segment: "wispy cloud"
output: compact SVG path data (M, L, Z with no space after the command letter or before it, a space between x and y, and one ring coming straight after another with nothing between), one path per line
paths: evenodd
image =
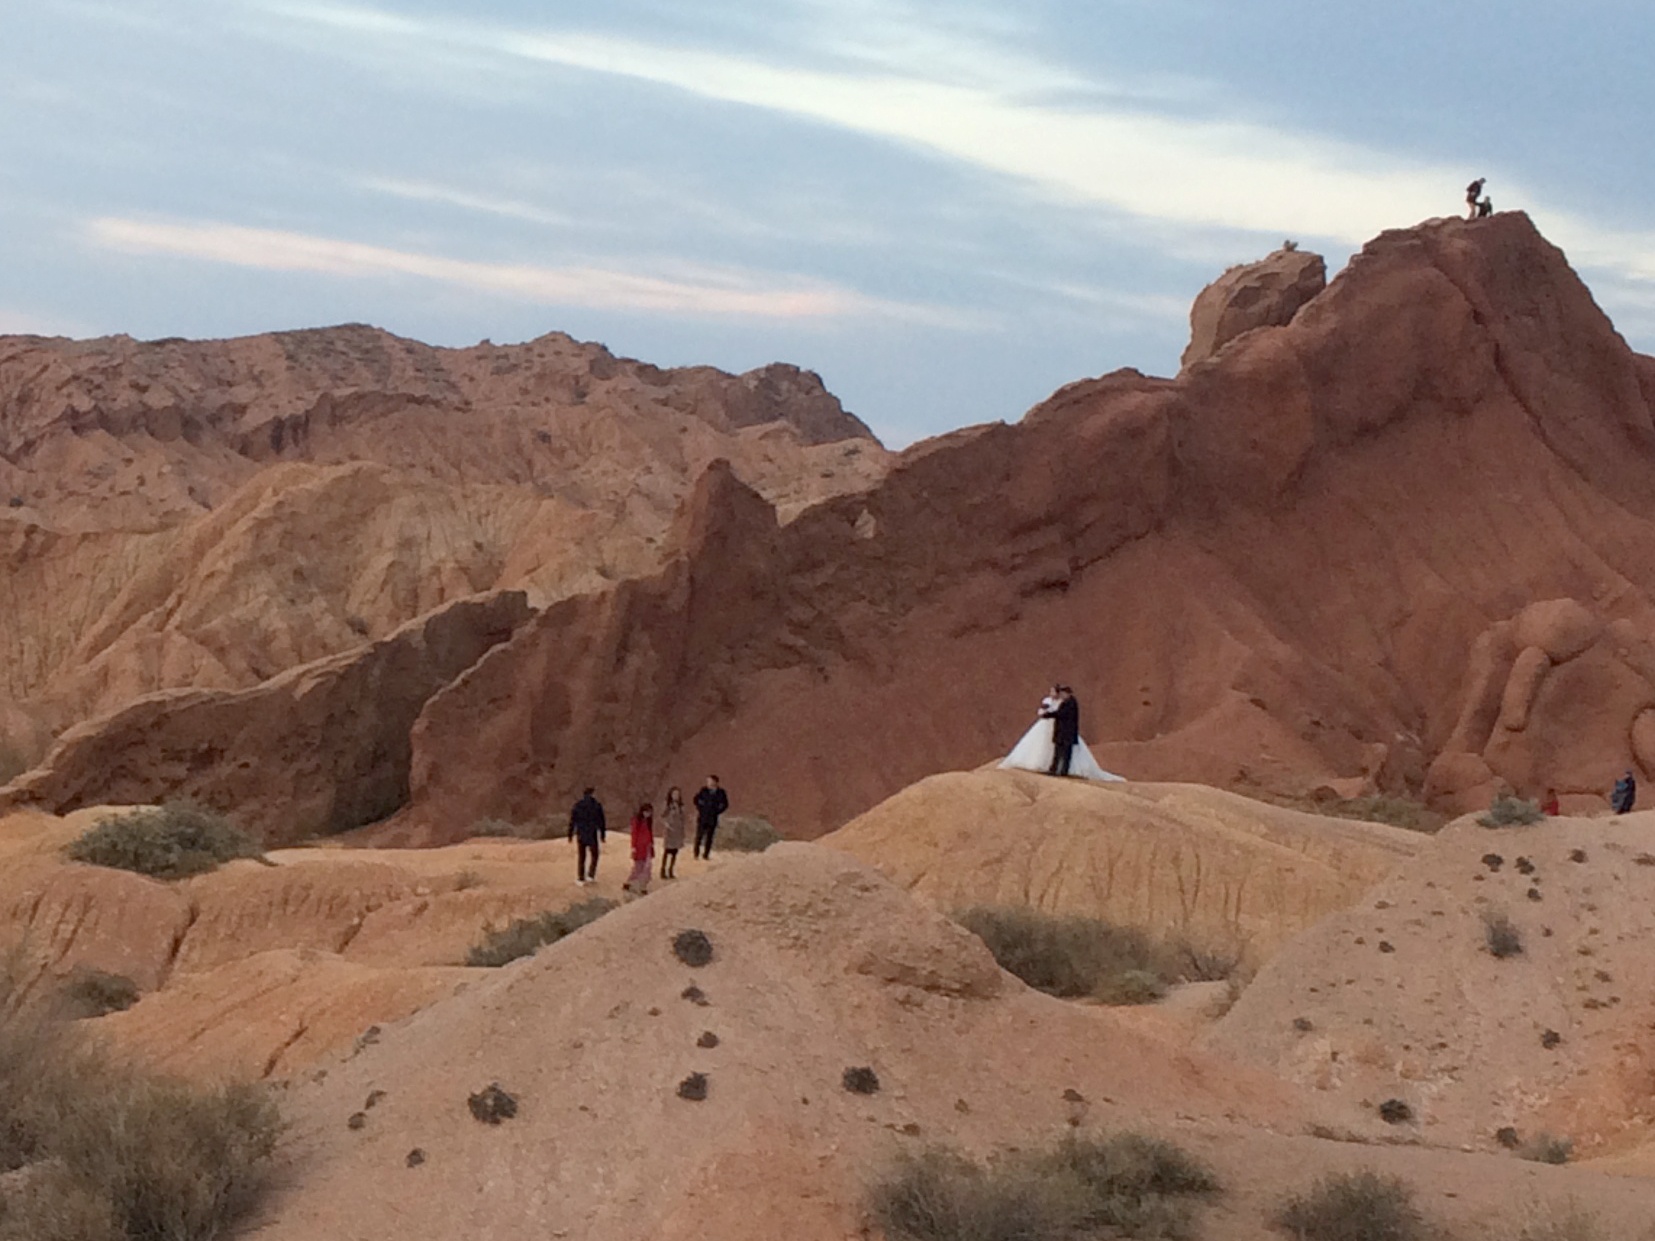
M1003 54L957 33L931 37L933 52L916 71L875 31L817 48L815 66L771 54L705 50L603 33L515 29L487 22L424 21L342 4L289 4L275 10L294 20L435 52L460 44L514 60L617 76L824 123L919 148L1039 187L1054 195L1179 224L1360 241L1389 225L1427 217L1455 204L1460 173L1321 138L1259 125L1156 113L1129 90L1085 77L1025 54ZM829 59L852 64L822 69L823 51Z
M50 315L44 315L0 306L0 335L74 336L86 334L85 330L69 322Z
M862 0L802 0L787 12L815 14L812 38L788 51L718 50L591 31L526 29L485 21L416 19L361 5L254 0L263 11L369 42L394 42L407 54L446 58L459 47L509 63L547 66L615 76L854 131L945 157L1035 188L1062 202L1124 213L1154 230L1239 231L1355 247L1382 230L1457 210L1463 169L1268 123L1220 118L1235 107L1198 82L1101 80L1019 48L1016 38L989 39L968 20L943 24L904 5ZM1535 218L1585 263L1640 280L1655 280L1655 236L1600 229L1589 220L1547 211L1540 197L1494 169L1504 199L1534 205Z
M135 254L175 256L272 271L308 272L355 278L413 277L538 303L666 313L805 320L857 317L886 317L952 327L963 325L953 311L884 300L825 283L769 278L739 270L675 264L669 277L591 266L552 267L467 260L307 234L245 227L226 223L161 221L107 217L89 222L88 239L100 246Z
M516 200L491 196L435 183L387 178L362 177L355 179L355 183L370 191L407 200L451 206L465 210L549 226L576 224L575 218Z

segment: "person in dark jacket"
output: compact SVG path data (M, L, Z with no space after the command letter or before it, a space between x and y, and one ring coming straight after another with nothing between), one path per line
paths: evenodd
M1637 784L1632 770L1628 769L1616 783L1610 800L1612 809L1616 815L1629 813L1636 806Z
M1480 200L1486 179L1481 177L1468 184L1466 191L1466 199L1468 210L1468 218L1476 218L1480 213Z
M577 882L584 885L595 881L601 843L606 839L606 823L603 807L594 795L594 788L588 787L571 809L569 824L569 840L578 841L577 864Z
M1060 700L1050 715L1053 720L1053 758L1048 774L1067 777L1070 772L1073 751L1080 738L1080 719L1078 702L1069 686L1058 686Z
M710 858L713 841L721 815L728 810L729 800L726 791L721 787L719 777L711 774L702 790L698 791L694 799L694 804L697 811L697 827L692 856L703 859Z

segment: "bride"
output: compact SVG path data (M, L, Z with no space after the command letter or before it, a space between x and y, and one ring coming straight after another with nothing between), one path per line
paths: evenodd
M1055 721L1052 717L1060 700L1055 688L1041 700L1038 719L998 765L1000 769L1019 769L1049 774L1055 753L1054 736ZM1101 768L1083 741L1077 740L1071 756L1070 775L1096 781L1117 782L1125 779Z

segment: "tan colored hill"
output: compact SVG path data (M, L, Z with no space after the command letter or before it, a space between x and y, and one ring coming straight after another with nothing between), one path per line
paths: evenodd
M979 906L1030 906L1051 912L1087 916L1155 932L1255 967L1296 934L1345 906L1429 843L1419 834L1377 824L1320 817L1264 804L1198 785L1099 785L1020 772L981 771L934 776L894 796L820 841L856 857L944 912Z
M1271 961L1204 1042L1210 1051L1263 1067L1369 1116L1385 1099L1402 1099L1415 1118L1397 1129L1434 1144L1498 1150L1497 1131L1509 1126L1523 1143L1547 1134L1573 1142L1577 1156L1622 1151L1650 1142L1655 1118L1647 1086L1655 1066L1655 1010L1651 1004L1651 935L1655 930L1655 815L1635 814L1626 818L1548 820L1539 826L1491 830L1464 819L1438 835L1430 848L1348 910L1334 914L1290 943ZM1501 959L1492 954L1485 922L1500 915L1510 920L1520 951Z
M523 346L434 349L366 328L352 327L212 342L0 338L0 507L5 608L0 609L0 770L8 776L42 757L53 735L150 692L173 688L246 689L290 668L362 647L426 612L477 592L519 588L537 605L657 568L665 528L695 476L721 457L789 514L817 498L866 485L884 471L885 451L810 373L779 365L735 377L705 367L663 371L554 334Z
M283 1181L252 1232L263 1241L448 1238L458 1234L706 1241L832 1241L873 1236L862 1209L867 1188L902 1153L940 1142L981 1155L1054 1138L1081 1112L1083 1125L1161 1131L1214 1163L1230 1191L1203 1221L1203 1235L1262 1241L1279 1196L1325 1171L1377 1167L1415 1182L1431 1215L1457 1225L1511 1221L1535 1203L1585 1194L1610 1228L1628 1227L1655 1207L1655 1184L1493 1158L1303 1137L1311 1116L1293 1091L1237 1065L1175 1049L1104 1009L1068 1004L1030 991L996 969L977 942L849 858L815 845L784 845L633 905L383 1031L344 1062L291 1088ZM516 1115L493 1126L472 1118L467 1098L494 1082L516 1101ZM694 969L673 957L673 937L693 927L710 938L713 961ZM848 1094L841 1076L851 1066L871 1066L880 1081L875 1095ZM705 1074L705 1100L680 1098L678 1086L693 1073Z

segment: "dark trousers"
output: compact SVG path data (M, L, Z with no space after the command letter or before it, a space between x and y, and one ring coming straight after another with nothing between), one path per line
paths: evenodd
M1060 776L1069 776L1074 745L1074 741L1060 741L1055 743L1053 760L1049 770L1049 774Z
M698 823L693 849L693 856L699 858L709 858L715 834L718 826L717 822L710 824Z
M675 878L675 865L679 849L664 849L662 854L661 869L660 874L662 879Z
M600 852L600 843L597 839L590 840L582 839L578 841L577 866L579 880L595 879Z

